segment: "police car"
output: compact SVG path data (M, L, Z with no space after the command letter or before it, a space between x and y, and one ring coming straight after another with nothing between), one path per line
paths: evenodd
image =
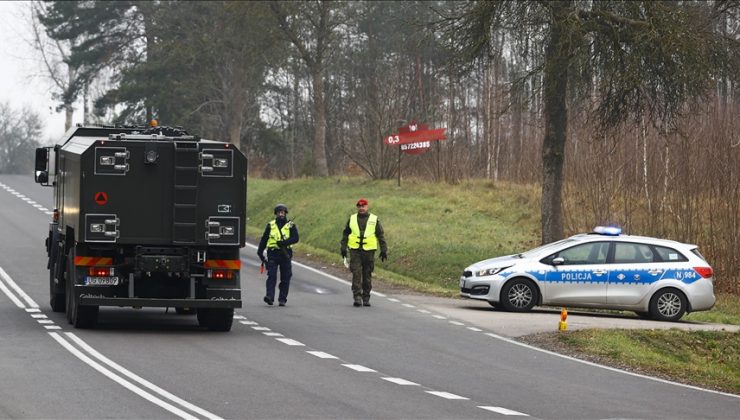
M635 311L639 316L668 321L678 321L685 313L712 309L715 302L713 290L713 270L694 245L648 237L623 235L618 227L598 227L591 233L577 235L518 254L484 260L467 267L460 279L461 297L488 301L493 306L516 312L527 312L537 305L570 306Z

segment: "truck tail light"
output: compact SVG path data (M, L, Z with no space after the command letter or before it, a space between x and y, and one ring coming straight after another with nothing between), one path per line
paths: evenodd
M694 270L703 278L709 278L713 276L713 269L710 267L694 267Z
M115 275L115 271L114 267L100 267L92 266L88 268L88 275L92 277L100 277L113 276Z
M233 277L233 271L231 270L209 270L209 277L213 279L224 280L231 280Z

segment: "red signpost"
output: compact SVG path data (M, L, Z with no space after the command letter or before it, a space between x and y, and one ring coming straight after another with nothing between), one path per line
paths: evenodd
M425 153L431 146L431 142L435 141L446 140L445 128L433 129L429 129L428 124L412 122L407 125L398 128L398 133L390 135L383 140L385 144L391 146L399 146L398 175L398 184L400 187L400 176L401 172L400 161L400 152L413 155Z

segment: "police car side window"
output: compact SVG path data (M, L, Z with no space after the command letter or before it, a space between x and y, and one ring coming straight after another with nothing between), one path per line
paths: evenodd
M655 249L660 258L664 262L684 262L688 260L683 254L676 250L671 248L659 246L654 246Z
M563 265L594 264L602 264L606 263L609 244L605 242L595 242L575 246L559 252L556 256L564 259Z
M655 261L654 253L649 245L632 243L615 243L614 263L646 263Z

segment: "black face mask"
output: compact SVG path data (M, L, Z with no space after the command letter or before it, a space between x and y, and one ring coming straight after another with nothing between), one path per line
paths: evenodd
M286 215L276 215L276 219L281 221L286 219Z

